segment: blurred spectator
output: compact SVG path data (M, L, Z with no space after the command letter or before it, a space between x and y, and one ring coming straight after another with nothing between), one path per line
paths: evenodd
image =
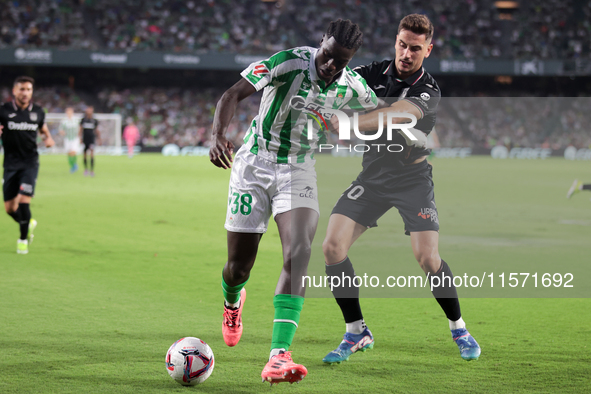
M72 107L76 113L82 113L88 105L81 97L68 87L55 86L57 87L35 87L34 89L33 102L41 106L46 112L57 113L64 113L67 107ZM3 102L12 101L12 92L10 88L6 87L0 87L0 97Z
M498 144L514 147L547 147L559 149L572 145L578 148L589 148L591 144L591 133L588 128L591 123L591 97L519 97L519 92L511 91L513 97L443 97L439 107L436 128L442 147L473 147L491 148ZM118 113L138 126L144 146L162 146L168 143L174 143L180 146L208 146L216 103L223 93L223 89L206 89L196 92L192 89L172 88L150 88L125 90L105 89L92 97L90 93L78 94L66 87L43 87L35 89L35 102L40 105L48 112L63 112L67 106L73 106L77 113L83 112L87 105L80 96L88 97L98 104L97 112ZM227 137L239 146L253 119L258 112L260 94L255 94L240 103L228 131ZM12 97L9 89L4 87L0 89L0 98L8 102ZM329 135L329 141L336 142L335 136ZM522 92L521 96L525 96L531 92Z
M167 143L174 143L180 146L208 146L215 106L223 91L213 89L203 90L198 93L188 89L173 88L167 89L148 88L121 91L108 89L99 92L98 98L107 112L118 113L125 117L133 117L143 137L143 144L147 146L161 146ZM228 130L227 136L239 147L242 143L242 139L252 120L258 111L259 95L253 95L241 103Z
M15 0L6 2L0 18L0 46L60 47L65 48L96 48L97 44L88 37L95 34L103 49L124 50L155 50L185 52L202 52L209 51L251 54L267 54L291 47L317 44L330 21L339 18L350 19L359 24L364 34L364 43L358 54L378 59L393 56L398 23L403 16L412 13L421 13L429 16L435 27L433 56L444 59L487 59L501 57L501 22L493 2L473 0L445 0L426 2L415 0L398 1L386 0L283 0L276 3L253 0L145 0L140 2L135 0ZM509 28L510 36L510 57L521 59L589 59L591 51L591 2L570 0L542 0L534 2L520 2ZM85 26L85 21L95 21L93 26Z
M97 45L89 37L85 28L82 14L76 1L72 0L48 0L44 1L28 0L14 0L10 1L2 1L0 17L0 48L8 46L23 47L56 47L64 49L95 49Z

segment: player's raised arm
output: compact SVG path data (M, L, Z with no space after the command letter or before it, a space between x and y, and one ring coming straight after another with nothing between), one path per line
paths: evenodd
M225 137L226 132L232 118L240 101L256 92L255 86L243 78L225 92L217 103L214 119L211 145L209 155L211 162L218 167L226 169L231 167L234 144Z

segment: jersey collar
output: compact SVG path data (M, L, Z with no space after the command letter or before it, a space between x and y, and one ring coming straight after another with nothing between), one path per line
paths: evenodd
M418 82L425 72L423 66L410 76L403 80L398 78L397 72L394 64L395 60L392 60L383 74L391 76L398 82L405 82L407 85L412 86Z
M16 103L14 99L13 98L12 103L13 107L15 111L17 111L22 110ZM23 110L24 112L24 110L31 111L33 107L33 105L32 101L31 101L29 106Z

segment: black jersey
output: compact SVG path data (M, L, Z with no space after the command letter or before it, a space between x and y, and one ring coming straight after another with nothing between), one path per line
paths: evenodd
M37 136L45 122L45 113L41 107L32 103L24 109L19 108L14 101L3 104L0 108L0 124L4 127L1 138L4 149L4 169L15 170L25 169L38 166Z
M441 97L440 89L431 75L425 71L422 67L411 76L403 80L398 78L395 66L395 61L386 60L381 62L374 62L368 65L355 68L354 71L358 72L367 82L368 86L373 89L378 97L406 100L417 107L423 115L421 119L418 119L415 128L427 134L433 130L436 118L436 109ZM381 137L372 143L387 144L399 144L405 147L402 152L389 152L385 149L371 149L364 153L363 160L363 170L358 178L362 182L387 187L391 182L405 173L404 167L422 156L428 155L431 150L424 148L408 147L403 137L397 133L393 135L393 141L386 141L387 133L383 133Z
M83 130L83 143L86 145L90 145L95 143L95 131L98 126L98 120L91 118L89 119L85 117L81 120L80 124Z

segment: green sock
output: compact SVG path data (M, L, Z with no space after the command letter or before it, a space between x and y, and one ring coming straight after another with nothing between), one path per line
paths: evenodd
M72 161L73 165L72 166L78 165L77 164L77 156L75 155L73 156L72 157Z
M243 283L233 287L226 284L224 280L222 274L222 288L225 301L230 304L234 304L238 302L240 298L240 292L245 286L248 281L248 279Z
M272 339L271 350L283 348L288 350L293 340L299 323L301 310L302 310L304 302L304 298L299 296L294 296L287 294L279 294L274 297L273 302L275 310Z
M74 164L73 163L73 157L68 155L68 162L71 168L72 168Z

